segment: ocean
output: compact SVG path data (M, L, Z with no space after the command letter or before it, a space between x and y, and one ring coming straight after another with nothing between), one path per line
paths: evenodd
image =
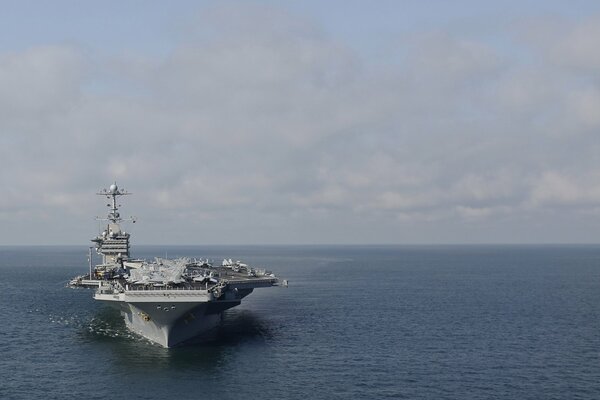
M92 290L65 288L68 279L87 271L87 247L0 247L0 399L253 399L600 399L600 245L480 246L247 246L133 247L134 257L187 256L240 259L249 264L264 267L289 280L289 287L257 289L239 306L226 312L216 341L166 350L128 332L118 312L92 300Z

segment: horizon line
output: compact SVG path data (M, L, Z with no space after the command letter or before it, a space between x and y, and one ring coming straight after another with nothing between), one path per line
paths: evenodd
M130 247L200 247L204 246L233 247L237 246L244 247L281 247L285 246L300 247L319 247L338 246L342 247L361 246L365 247L378 246L391 247L414 246L571 246L579 246L600 245L598 242L524 242L520 243L514 242L456 242L452 243L434 242L429 243L417 242L412 243L252 243L244 244L240 243L232 244L219 244L215 243L205 244L156 244L152 243L138 244ZM95 247L84 244L43 244L35 243L33 244L0 244L0 248L5 247Z

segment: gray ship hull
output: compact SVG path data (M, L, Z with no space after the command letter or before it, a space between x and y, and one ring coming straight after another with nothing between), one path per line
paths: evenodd
M96 300L102 301L119 310L123 316L128 329L166 348L174 347L188 342L206 339L220 324L223 311L236 306L240 304L242 298L251 293L253 289L243 289L224 293L221 299L215 299L213 294L206 291L180 290L174 290L128 291L120 293L113 293L103 290L95 295Z
M178 303L174 305L166 303L130 303L120 304L121 313L128 329L164 347L170 348L187 342L209 338L220 324L223 310L239 304L239 302L227 302L222 304L208 303Z

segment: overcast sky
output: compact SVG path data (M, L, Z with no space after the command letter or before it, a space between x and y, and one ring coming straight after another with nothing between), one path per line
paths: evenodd
M122 200L122 215L136 215L139 222L129 228L133 244L426 243L597 243L600 238L600 1L344 1L161 1L3 1L0 16L0 244L84 244L99 231L93 216L106 214L105 200L94 193L114 182L135 194Z

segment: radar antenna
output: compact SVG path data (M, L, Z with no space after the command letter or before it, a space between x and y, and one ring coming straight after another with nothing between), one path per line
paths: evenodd
M110 208L107 218L103 218L97 217L96 220L106 221L110 221L116 223L123 221L130 221L134 223L136 222L134 216L127 219L121 218L118 208L121 205L117 205L117 197L120 196L129 195L133 194L123 189L119 189L115 181L108 189L103 189L96 194L99 195L105 196L112 202L106 205Z

